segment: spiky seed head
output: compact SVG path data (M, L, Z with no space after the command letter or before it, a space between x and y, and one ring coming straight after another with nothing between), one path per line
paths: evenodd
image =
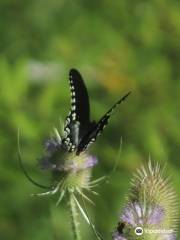
M97 158L88 154L89 153L83 152L77 156L76 151L68 152L64 147L62 143L60 135L57 129L55 129L56 134L45 142L45 152L44 156L40 160L40 167L45 170L52 172L54 183L54 189L46 194L46 193L42 195L53 194L59 191L61 192L58 202L59 205L60 200L64 197L66 192L71 192L71 194L76 194L76 193L80 194L84 197L90 201L83 193L83 189L90 190L91 186L91 175L92 169L97 163ZM43 194L38 194L41 195Z
M150 160L147 166L143 166L137 170L132 179L131 183L131 187L121 214L120 217L120 224L124 224L121 228L117 228L117 229L113 234L113 240L133 240L137 239L152 240L172 240L176 239L177 228L178 222L178 210L177 197L173 188L171 185L169 178L164 176L164 167L163 167L157 163L153 165ZM137 226L144 230L143 235L138 238L136 231Z
M83 153L79 155L78 156L72 153L72 154L69 155L64 164L62 167L62 169L66 172L67 172L66 176L64 180L64 187L67 189L89 189L89 184L91 177L91 171L93 166L97 164L97 160L96 158L85 153Z

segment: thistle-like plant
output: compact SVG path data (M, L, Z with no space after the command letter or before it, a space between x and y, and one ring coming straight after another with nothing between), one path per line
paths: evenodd
M92 169L97 163L97 158L88 154L84 152L77 156L75 153L67 153L62 147L60 139L60 135L57 129L55 129L55 133L53 137L49 139L45 142L45 152L44 156L40 159L39 164L40 168L46 171L52 171L52 176L53 182L51 186L45 186L34 181L29 175L24 167L22 163L22 156L19 145L19 161L23 171L27 178L34 184L39 187L47 189L46 191L41 193L31 194L33 196L44 196L53 195L59 193L58 199L55 206L58 206L64 197L68 200L68 206L70 210L70 213L74 238L78 240L81 239L79 227L79 223L78 216L80 212L88 224L92 227L93 231L97 238L97 239L101 239L100 235L96 230L89 217L87 211L85 207L84 200L88 201L89 203L94 204L92 200L87 196L88 193L92 193L97 194L93 189L102 179L102 178L92 181L91 179Z
M142 166L134 175L129 193L122 211L120 215L120 220L118 226L116 230L113 234L113 240L134 240L138 239L149 240L175 240L177 236L178 215L178 211L177 198L174 190L171 185L169 178L164 176L164 166L163 168L157 163L153 165L150 160L147 166Z
M58 192L60 193L57 205L59 204L64 197L68 197L72 220L74 236L76 240L80 240L80 235L78 219L78 208L85 219L92 228L97 238L102 239L91 222L88 216L86 209L81 206L79 199L80 196L83 203L84 199L93 204L93 203L86 193L91 192L95 193L92 189L102 178L92 181L91 180L91 170L97 163L97 158L88 154L88 148L91 143L95 142L97 137L101 134L107 124L112 114L119 104L125 100L130 93L130 92L125 95L119 100L101 117L99 121L90 121L90 110L88 93L83 80L79 72L72 68L70 71L69 77L71 93L71 109L69 115L67 116L61 133L55 127L53 136L45 142L45 153L40 161L41 168L52 172L53 178L53 183L51 188L47 187L35 182L27 173L22 164L20 151L19 154L19 160L24 173L29 180L40 187L48 188L48 191L34 195L39 196L51 195Z

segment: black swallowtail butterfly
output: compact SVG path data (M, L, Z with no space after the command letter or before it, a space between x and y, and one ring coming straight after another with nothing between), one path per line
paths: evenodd
M40 162L41 168L59 170L59 167L56 161L58 159L59 162L59 154L65 154L69 152L73 152L77 155L86 150L91 143L95 142L97 137L101 134L108 122L113 112L118 106L122 102L127 98L130 93L130 91L119 100L102 116L98 122L90 121L90 109L88 93L82 77L78 71L74 69L71 69L69 75L71 94L71 109L69 115L66 117L64 131L64 136L61 140L61 138L57 132L58 138L47 139L46 145L47 155L43 156ZM49 189L54 188L54 186L45 186L34 181L28 174L22 163L19 141L19 134L18 137L18 157L20 165L24 173L28 180L39 187ZM55 160L55 168L53 166Z
M71 109L69 114L66 119L64 129L65 135L62 141L63 146L70 152L75 152L78 156L82 152L86 150L91 143L95 142L97 137L101 134L108 122L113 112L119 104L127 98L130 92L126 94L119 100L102 116L98 122L90 121L90 107L88 93L82 77L80 73L75 69L71 69L69 73L69 77L71 93Z

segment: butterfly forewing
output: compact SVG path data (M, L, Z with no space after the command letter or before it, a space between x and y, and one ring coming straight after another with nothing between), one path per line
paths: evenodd
M71 69L69 74L69 78L71 94L71 109L69 114L66 119L65 124L64 130L65 134L63 141L69 151L74 151L76 148L85 131L89 128L90 122L89 116L90 114L90 110L88 93L85 85L83 81L82 77L78 71L74 69Z
M97 137L102 133L104 129L107 125L109 121L109 119L113 113L116 108L127 98L130 93L129 91L126 95L125 95L111 107L97 123L87 132L80 142L77 149L77 154L80 154L80 152L85 151L88 146L92 143L95 142Z

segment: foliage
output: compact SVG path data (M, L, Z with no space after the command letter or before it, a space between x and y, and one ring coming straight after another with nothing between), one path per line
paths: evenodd
M51 132L54 126L59 126L59 118L64 119L69 109L70 97L67 78L69 69L73 67L79 69L84 77L90 93L93 118L97 119L121 96L131 89L132 94L115 115L103 135L91 149L92 153L97 155L99 163L94 172L94 178L108 174L114 166L121 136L123 140L122 151L118 164L117 170L111 177L109 182L98 187L99 197L92 196L97 208L87 207L99 231L103 233L105 239L111 239L111 232L116 225L119 210L123 203L124 195L127 191L131 172L143 162L147 162L149 154L156 161L167 162L177 194L180 198L180 191L179 187L180 175L179 147L180 141L180 111L178 107L178 103L180 88L180 47L179 43L180 31L179 1L156 0L146 1L95 1L79 0L75 1L37 0L26 1L8 0L1 0L0 5L0 34L1 38L0 51L0 83L1 87L0 102L0 178L1 186L0 231L0 238L5 240L18 239L32 239L36 240L57 239L70 239L71 234L68 222L68 216L65 203L55 210L55 200L46 198L31 198L30 194L39 190L26 181L19 168L17 161L17 132L20 128L20 138L24 161L31 175L38 180L44 183L49 183L50 176L37 168L37 160L42 154L42 143ZM82 221L84 235L87 240L93 237Z

